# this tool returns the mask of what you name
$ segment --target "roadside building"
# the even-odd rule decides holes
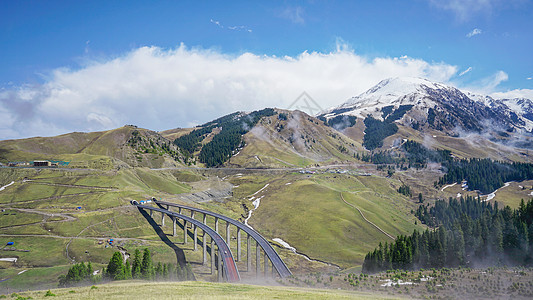
[[[41,160],[37,161],[37,160],[33,162],[33,166],[36,167],[47,167],[51,166],[51,162],[49,161]]]

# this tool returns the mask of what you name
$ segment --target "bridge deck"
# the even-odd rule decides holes
[[[154,202],[159,205],[165,205],[191,210],[196,212],[203,213],[216,217],[236,226],[251,236],[259,244],[266,254],[271,261],[274,267],[280,276],[280,277],[284,278],[293,275],[278,254],[273,248],[267,240],[261,235],[253,229],[238,221],[225,216],[220,214],[197,208],[192,207],[169,202],[161,201],[154,199]]]

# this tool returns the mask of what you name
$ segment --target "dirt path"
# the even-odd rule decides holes
[[[352,207],[356,209],[358,209],[357,210],[365,221],[373,226],[388,237],[394,240],[396,239],[391,235],[386,232],[379,227],[378,226],[367,219],[359,208],[353,205],[345,200],[342,194],[342,192],[340,192],[340,195],[343,202]]]
[[[113,217],[106,220],[88,226],[81,230],[76,237],[77,238],[86,230],[97,225],[107,222],[114,219],[114,217]],[[69,242],[67,243],[66,248],[66,254],[67,258],[74,262],[75,262],[75,260],[69,257],[69,247],[72,242],[74,239],[75,238],[71,238]]]
[[[81,185],[65,184],[55,183],[41,182],[33,180],[25,180],[22,182],[28,183],[45,185],[56,186],[74,188],[94,189],[103,190],[117,190],[117,188],[115,187],[109,187],[89,186]]]

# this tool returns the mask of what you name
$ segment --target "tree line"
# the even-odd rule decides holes
[[[219,166],[228,161],[236,150],[241,147],[243,141],[242,136],[245,134],[257,124],[261,118],[274,115],[277,113],[271,108],[267,108],[239,117],[235,118],[221,125],[222,129],[211,141],[202,147],[198,159],[208,167],[214,167]]]
[[[375,164],[394,164],[399,168],[403,169],[410,168],[425,168],[429,162],[440,163],[442,171],[446,174],[434,182],[435,187],[439,187],[445,185],[466,180],[470,190],[477,190],[483,194],[488,194],[503,186],[505,182],[529,180],[533,179],[533,164],[516,162],[511,163],[492,160],[488,158],[484,159],[477,158],[465,159],[454,159],[449,150],[429,149],[417,142],[410,140],[406,140],[398,149],[365,154],[356,156],[363,161],[371,162]]]
[[[164,264],[159,262],[154,266],[149,249],[144,249],[142,256],[139,249],[135,249],[132,264],[129,259],[124,263],[123,255],[119,252],[115,252],[107,265],[103,270],[101,275],[94,275],[93,268],[90,262],[86,264],[82,262],[74,265],[68,270],[67,274],[59,276],[59,286],[64,287],[80,285],[88,283],[95,283],[101,280],[124,280],[133,279],[156,280],[193,280],[194,278],[191,268],[188,264],[182,267],[179,265],[176,266],[170,263]]]
[[[511,163],[495,161],[488,159],[483,159],[474,158],[470,159],[455,160],[443,163],[443,167],[447,170],[446,174],[435,183],[435,186],[440,186],[465,180],[468,182],[469,189],[474,190],[478,190],[483,194],[488,194],[503,186],[505,182],[529,180],[533,179],[533,164],[516,162]]]
[[[194,152],[200,149],[198,159],[208,167],[215,167],[220,165],[230,159],[234,151],[242,145],[242,135],[246,134],[251,128],[253,128],[262,117],[274,115],[276,112],[271,107],[244,115],[237,113],[230,114],[202,125],[188,134],[181,136],[174,140],[174,144],[178,146],[182,151],[188,162],[192,161]],[[212,140],[203,146],[201,143],[215,128],[221,128],[220,132],[214,136]]]
[[[513,265],[533,266],[533,200],[526,202],[522,201],[518,209],[514,210],[507,206],[499,210],[497,202],[493,207],[490,203],[481,201],[472,197],[458,199],[440,200],[430,209],[426,206],[421,206],[416,214],[422,222],[439,229],[427,230],[421,233],[416,230],[409,236],[400,236],[392,243],[379,244],[377,248],[365,256],[363,267],[363,272],[370,273],[393,269],[402,269],[409,270],[425,268],[457,267],[462,266],[469,267],[479,265],[487,266],[504,265]]]

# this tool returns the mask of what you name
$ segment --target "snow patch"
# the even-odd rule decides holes
[[[267,187],[269,186],[268,182],[265,186],[250,196],[254,196],[263,190]]]
[[[265,196],[261,196],[252,202],[252,203],[254,206],[255,207],[248,212],[248,217],[244,220],[244,224],[250,228],[253,229],[253,227],[248,224],[248,221],[251,217],[253,212],[259,207],[260,203],[260,200]],[[252,196],[252,198],[250,200],[254,199],[255,197]]]
[[[296,253],[296,249],[280,238],[275,238],[272,240],[280,244],[284,247],[294,252],[295,253]]]
[[[15,183],[13,180],[12,182],[4,186],[0,187],[0,191],[4,190],[5,188],[10,186],[14,184]]]
[[[24,270],[19,272],[16,274],[19,275],[27,271],[28,270]]]
[[[487,195],[487,198],[482,202],[487,202],[491,200],[496,197],[496,192],[501,189],[509,186],[511,182],[508,182],[504,183],[504,186],[498,189],[497,189],[491,193]]]
[[[454,184],[447,185],[442,188],[441,191],[443,191],[447,188],[455,186],[457,183],[452,183]]]
[[[17,262],[18,258],[0,258],[0,261],[15,262]]]
[[[390,287],[394,285],[413,285],[413,282],[411,282],[407,281],[407,282],[402,280],[394,281],[391,279],[388,279],[384,280],[379,280],[386,283],[380,285],[383,287]]]
[[[456,197],[459,198],[461,197],[461,193],[457,193]]]

